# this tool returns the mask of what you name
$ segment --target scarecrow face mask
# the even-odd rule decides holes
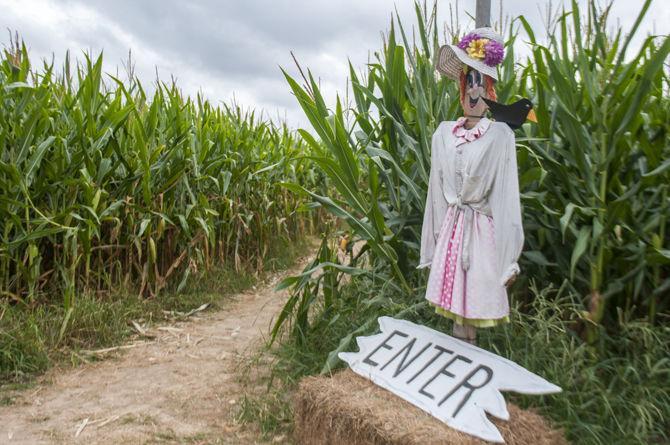
[[[481,98],[489,99],[487,95],[484,76],[481,72],[469,67],[465,76],[465,82],[462,86],[464,90],[463,98],[461,103],[466,116],[482,116],[487,109],[487,105]]]

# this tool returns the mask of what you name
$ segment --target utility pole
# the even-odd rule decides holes
[[[491,0],[476,0],[476,22],[475,24],[476,28],[487,27],[491,25],[490,21],[491,7]]]

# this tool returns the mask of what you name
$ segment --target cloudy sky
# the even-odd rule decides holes
[[[349,59],[357,67],[363,67],[371,52],[381,47],[381,32],[386,30],[395,7],[406,25],[414,23],[414,0],[191,0],[0,0],[0,28],[18,31],[29,47],[32,60],[54,57],[59,64],[67,50],[80,57],[85,50],[96,54],[104,50],[105,70],[114,74],[127,58],[128,50],[132,51],[136,74],[146,85],[154,81],[157,71],[162,79],[176,78],[184,92],[193,95],[200,91],[213,102],[234,100],[242,106],[265,110],[268,116],[284,118],[293,126],[302,126],[306,123],[280,72],[280,66],[297,76],[290,52],[294,52],[301,64],[318,76],[328,99],[345,90]],[[543,17],[550,0],[503,0],[503,15],[525,15],[536,29],[543,29]],[[655,0],[643,23],[637,46],[647,33],[670,34],[670,1]],[[614,0],[612,24],[620,23],[624,30],[630,29],[642,4],[643,0]],[[466,30],[471,27],[475,0],[459,0],[460,26]],[[456,0],[438,0],[440,24],[448,21],[450,3],[456,5]],[[493,0],[492,16],[496,21],[500,14],[499,0]],[[0,43],[7,45],[10,39],[7,33],[0,36]],[[554,8],[561,4],[562,0],[552,0]]]

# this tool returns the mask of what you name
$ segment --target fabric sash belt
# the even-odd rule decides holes
[[[464,212],[463,231],[463,241],[461,259],[461,266],[464,271],[466,271],[470,268],[471,239],[473,228],[474,215],[475,211],[482,213],[488,216],[491,214],[488,202],[485,198],[478,201],[463,201],[460,195],[455,203],[450,203],[449,206],[454,206],[458,209],[454,219],[454,225],[458,221],[458,211],[459,212]]]

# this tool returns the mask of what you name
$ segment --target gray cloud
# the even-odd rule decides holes
[[[234,97],[239,104],[249,107],[264,108],[269,116],[286,116],[293,125],[307,124],[279,69],[282,65],[294,76],[298,75],[290,55],[293,50],[303,65],[310,68],[320,80],[328,100],[332,100],[337,91],[345,92],[349,58],[356,67],[364,66],[370,52],[381,48],[381,32],[387,30],[395,6],[389,0],[273,0],[210,0],[190,1],[168,0],[60,0],[0,0],[0,26],[18,30],[30,47],[33,58],[49,57],[53,52],[60,61],[68,48],[76,55],[85,49],[94,53],[105,50],[105,69],[114,73],[131,48],[137,75],[147,84],[152,83],[156,69],[164,80],[173,75],[187,94],[202,93],[213,101],[229,101]],[[645,32],[667,34],[670,30],[670,9],[665,1],[656,0],[642,26],[643,31],[634,44],[639,45]],[[546,1],[505,0],[503,13],[510,16],[525,14],[536,29],[542,29],[542,13]],[[639,8],[636,2],[616,0],[612,14],[626,30],[631,27]],[[397,0],[396,7],[405,25],[414,23],[414,5],[412,0]],[[472,24],[466,13],[474,14],[473,10],[463,8],[475,2],[461,0],[460,17],[462,28],[467,29]],[[448,1],[440,1],[439,23],[445,23],[449,12]],[[491,16],[496,20],[500,15],[495,0]],[[516,51],[523,53],[523,45]]]

